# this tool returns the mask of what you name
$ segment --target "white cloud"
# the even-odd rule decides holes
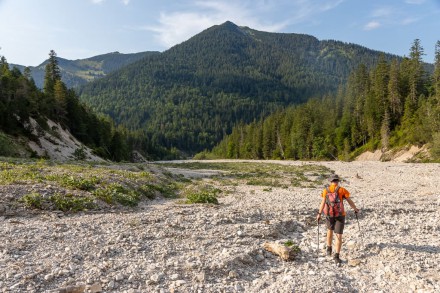
[[[408,17],[404,19],[401,22],[402,25],[408,25],[419,21],[419,19],[417,18],[412,17]]]
[[[106,0],[92,0],[90,1],[94,4],[99,4],[105,1]]]
[[[421,20],[420,16],[412,16],[414,9],[408,11],[400,7],[384,6],[383,7],[379,7],[372,11],[370,15],[370,22],[366,24],[363,28],[365,30],[372,30],[376,29],[380,27],[388,27],[403,26],[407,25],[412,24]],[[414,4],[417,3],[421,3],[425,0],[408,0],[405,2],[409,3],[410,2]]]
[[[291,24],[301,23],[307,21],[312,21],[316,20],[315,16],[327,11],[331,10],[335,8],[346,0],[329,0],[325,1],[313,0],[295,0],[293,1],[286,1],[279,7],[283,7],[288,11],[292,11],[291,15],[288,17],[287,21]]]
[[[122,0],[121,2],[125,5],[127,6],[130,2],[130,0]]]
[[[405,2],[408,4],[413,4],[418,5],[422,4],[427,0],[406,0]]]
[[[364,26],[364,30],[368,30],[367,31],[376,29],[380,27],[381,25],[381,23],[377,21],[371,21]]]
[[[207,28],[224,22],[230,20],[238,25],[249,26],[256,29],[268,31],[279,31],[288,24],[281,21],[277,23],[263,23],[257,17],[253,16],[254,12],[246,3],[242,4],[235,2],[226,3],[223,1],[195,1],[193,11],[185,12],[161,12],[159,20],[159,26],[143,28],[156,33],[156,37],[162,45],[169,47],[186,40],[192,36]],[[255,5],[253,9],[259,9]]]
[[[317,0],[252,0],[237,1],[233,0],[214,0],[206,1],[196,0],[191,4],[187,4],[187,11],[162,12],[158,20],[159,24],[151,27],[142,28],[154,32],[158,41],[164,46],[169,47],[186,40],[197,33],[211,26],[219,24],[229,20],[241,26],[247,26],[258,30],[274,32],[278,32],[290,24],[307,21],[319,14],[334,8],[346,0],[326,0],[328,1]],[[279,17],[277,21],[271,22],[267,20],[272,13],[283,15],[285,17]]]
[[[200,32],[200,30],[211,26],[215,23],[212,18],[194,13],[177,13],[167,14],[161,13],[159,21],[161,26],[153,27],[146,27],[145,29],[152,31],[156,33],[156,37],[160,43],[166,47],[170,47],[187,39],[196,33]]]
[[[392,7],[380,7],[382,8],[375,9],[372,14],[373,17],[375,18],[384,17],[388,17],[392,15],[395,11]]]

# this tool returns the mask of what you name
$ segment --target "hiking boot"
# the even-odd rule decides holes
[[[335,253],[334,257],[334,261],[336,265],[340,265],[341,263],[341,261],[339,257],[339,253]]]
[[[332,247],[331,246],[327,246],[326,253],[327,256],[331,256],[332,254]]]

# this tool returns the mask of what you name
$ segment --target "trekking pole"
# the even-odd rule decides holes
[[[358,225],[359,233],[361,237],[361,241],[363,245],[363,239],[360,227],[358,216],[358,212],[355,211],[355,215],[357,220]]]
[[[318,219],[317,223],[318,221],[318,233],[317,238],[318,242],[317,249],[317,258],[319,258],[319,224],[320,224]]]

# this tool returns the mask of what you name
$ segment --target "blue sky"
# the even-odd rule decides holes
[[[316,36],[319,40],[332,39],[362,45],[369,48],[408,57],[411,45],[416,38],[420,39],[425,52],[424,61],[433,63],[435,43],[440,39],[440,0],[269,0],[163,0],[159,1],[141,0],[0,0],[0,54],[6,57],[9,63],[34,66],[47,59],[50,49],[55,50],[58,56],[69,59],[80,59],[111,52],[131,53],[145,51],[163,51],[188,39],[192,36],[213,25],[220,24],[228,20],[240,25],[263,31],[289,33],[301,33]]]

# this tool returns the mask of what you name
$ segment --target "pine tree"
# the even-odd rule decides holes
[[[403,104],[400,86],[400,82],[399,64],[397,59],[394,59],[391,63],[390,68],[388,88],[388,101],[390,110],[390,114],[391,124],[394,125],[398,123],[402,114],[403,110]]]
[[[381,130],[381,141],[382,151],[386,151],[389,147],[390,133],[390,119],[388,110],[386,110],[384,116],[382,123]]]
[[[421,93],[421,89],[423,86],[423,81],[422,79],[424,75],[422,57],[424,54],[424,50],[421,44],[419,39],[416,39],[411,47],[410,54],[410,61],[409,84],[409,98],[413,104],[416,104],[419,96]]]
[[[62,79],[57,79],[54,85],[54,95],[55,103],[54,107],[55,113],[56,116],[58,121],[64,120],[66,118],[67,110],[66,112],[67,104],[67,89],[65,85],[61,80]]]
[[[365,106],[365,120],[367,124],[367,128],[370,139],[374,140],[380,138],[380,129],[384,115],[385,111],[388,106],[387,95],[388,97],[388,87],[389,77],[388,73],[389,71],[387,62],[385,60],[382,54],[378,64],[372,73],[371,89],[368,94],[366,99]]]
[[[435,94],[440,100],[440,40],[436,42],[435,49],[435,62],[434,64],[435,66],[433,78],[433,83]]]
[[[47,65],[46,63],[45,71],[44,86],[43,88],[46,95],[52,96],[54,91],[54,87],[57,80],[61,80],[61,75],[60,70],[56,56],[57,56],[54,50],[51,50],[49,54],[49,59]]]

